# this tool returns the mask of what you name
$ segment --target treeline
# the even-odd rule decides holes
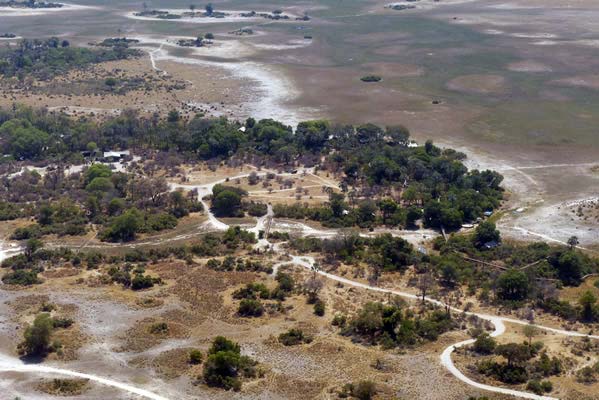
[[[418,257],[414,251],[413,246],[404,239],[387,234],[383,234],[373,238],[362,237],[353,231],[332,239],[304,238],[293,238],[290,242],[290,246],[295,250],[301,253],[315,252],[324,255],[326,264],[335,264],[341,262],[353,264],[361,262],[367,262],[377,274],[383,271],[403,271],[418,261]]]
[[[66,73],[73,69],[107,61],[121,60],[138,55],[139,51],[120,46],[115,46],[111,48],[100,48],[94,49],[79,47],[71,47],[69,41],[53,37],[46,40],[32,39],[23,39],[15,46],[10,46],[0,49],[0,74],[5,78],[17,77],[22,81],[27,75],[42,80],[47,80]]]
[[[11,269],[2,277],[3,283],[27,286],[42,283],[37,274],[56,266],[63,266],[68,263],[77,268],[96,269],[103,265],[116,266],[108,270],[110,281],[129,287],[134,281],[128,281],[126,273],[143,274],[143,264],[148,263],[155,263],[161,260],[170,259],[180,259],[192,264],[194,256],[201,257],[214,257],[232,254],[237,251],[247,248],[256,242],[255,234],[236,228],[232,228],[221,234],[208,233],[200,238],[180,246],[166,247],[157,247],[146,249],[139,248],[133,249],[123,255],[110,255],[99,251],[79,252],[68,248],[46,249],[39,240],[32,239],[27,242],[23,253],[6,259],[0,264],[1,268]],[[127,267],[128,263],[138,264],[135,269]]]
[[[542,242],[526,244],[502,243],[500,235],[493,223],[486,221],[478,226],[472,235],[450,235],[446,242],[441,236],[432,243],[436,252],[416,251],[406,240],[386,234],[375,237],[364,237],[355,232],[348,232],[329,239],[307,238],[292,238],[288,244],[295,252],[320,254],[322,263],[330,268],[335,268],[342,263],[354,265],[357,271],[361,271],[371,284],[375,284],[383,272],[402,272],[413,266],[417,276],[410,283],[419,290],[422,296],[435,292],[445,296],[456,290],[464,290],[468,296],[476,296],[481,303],[512,308],[527,309],[529,313],[523,317],[534,316],[534,309],[543,310],[573,322],[578,321],[588,323],[599,322],[599,306],[597,297],[590,291],[583,292],[575,304],[559,299],[558,289],[564,286],[579,286],[585,276],[599,272],[599,260],[582,253],[573,246],[551,246]],[[596,284],[599,288],[599,279]]]
[[[198,115],[189,120],[181,118],[176,111],[171,111],[166,119],[140,117],[135,111],[126,111],[119,116],[100,122],[83,119],[76,120],[38,110],[17,107],[13,110],[0,110],[0,144],[4,152],[18,159],[39,160],[81,160],[81,154],[92,142],[99,150],[137,148],[176,152],[188,160],[225,160],[250,161],[258,165],[278,166],[283,169],[293,169],[296,165],[315,166],[339,177],[345,198],[332,193],[328,207],[302,210],[298,207],[278,207],[278,215],[316,219],[330,226],[358,226],[367,227],[380,224],[410,227],[418,218],[423,218],[425,225],[433,228],[458,229],[462,224],[483,217],[484,213],[498,207],[502,198],[501,175],[491,171],[468,171],[461,161],[464,155],[451,150],[442,150],[429,141],[418,147],[409,146],[409,132],[403,127],[382,128],[371,124],[356,126],[336,126],[324,121],[309,121],[299,123],[295,132],[291,127],[270,119],[256,121],[250,118],[242,124],[222,118],[208,119]],[[388,199],[384,202],[356,201],[364,198]]]
[[[421,310],[417,312],[400,301],[393,304],[384,304],[376,302],[367,303],[353,316],[349,318],[344,315],[339,314],[334,318],[333,323],[341,328],[341,335],[351,336],[370,344],[376,344],[388,349],[400,346],[402,347],[411,346],[428,341],[436,341],[439,335],[457,327],[458,323],[452,319],[450,314],[442,310],[430,310],[426,312]]]
[[[179,219],[192,213],[202,211],[202,204],[198,201],[196,192],[170,191],[165,178],[147,178],[132,174],[112,171],[109,166],[102,164],[94,164],[81,173],[65,174],[65,170],[59,169],[48,171],[43,177],[36,172],[25,171],[15,176],[3,178],[0,182],[0,219],[4,220],[27,216],[34,217],[36,223],[16,229],[12,236],[13,240],[24,240],[54,234],[60,236],[86,234],[89,224],[101,225],[100,238],[109,241],[133,241],[139,233],[155,232],[176,227]]]

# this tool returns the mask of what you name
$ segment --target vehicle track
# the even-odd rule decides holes
[[[88,374],[66,369],[34,364],[26,364],[16,358],[0,354],[0,371],[25,372],[44,374],[56,374],[88,379],[95,382],[120,389],[129,393],[153,400],[170,400],[165,397],[147,390],[92,374]],[[532,393],[479,383],[464,375],[453,363],[451,356],[455,350],[473,343],[475,339],[470,339],[448,346],[440,356],[440,363],[461,382],[478,389],[533,400],[560,400],[554,397],[537,395]],[[327,278],[347,285],[367,290],[394,295],[415,300],[421,299],[422,297],[412,293],[372,286],[368,284],[351,280],[316,268],[316,260],[310,256],[304,256],[290,255],[291,260],[279,263],[272,268],[276,272],[283,265],[298,265]],[[491,322],[495,329],[490,336],[496,337],[500,336],[506,332],[505,323],[528,325],[528,321],[514,319],[479,313],[469,312],[447,305],[441,301],[428,297],[424,297],[424,301],[442,307],[448,307],[451,311],[473,316]],[[171,188],[197,189],[200,199],[211,191],[215,184],[223,183],[228,179],[223,179],[213,183],[201,185],[184,185],[172,184]],[[599,335],[589,335],[573,331],[569,331],[538,325],[534,325],[539,329],[553,333],[573,337],[586,337],[599,340]],[[229,226],[216,218],[205,203],[204,205],[211,225],[218,230],[227,230]],[[279,245],[271,245],[266,238],[261,240],[262,244],[267,246],[278,252],[282,251]],[[264,227],[265,218],[258,218],[256,227],[250,230],[257,232]],[[228,178],[229,180],[248,176],[248,173]],[[272,218],[272,208],[269,206],[268,216]]]

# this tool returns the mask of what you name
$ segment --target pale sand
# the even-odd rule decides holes
[[[49,8],[29,9],[9,7],[0,7],[0,16],[29,16],[44,15],[50,13],[55,13],[71,11],[99,9],[101,7],[94,6],[90,6],[78,5],[74,4],[62,3],[64,7],[56,8]]]
[[[550,72],[553,70],[548,66],[538,62],[528,60],[524,61],[515,62],[508,64],[507,69],[511,71],[518,72],[528,72],[535,73]]]

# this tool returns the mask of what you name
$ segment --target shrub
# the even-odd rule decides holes
[[[542,395],[542,394],[551,392],[553,390],[553,386],[551,382],[547,381],[546,381],[533,380],[529,381],[526,388],[534,393],[538,395]]]
[[[370,381],[361,381],[356,384],[353,383],[345,385],[342,390],[339,397],[346,398],[350,396],[359,400],[371,400],[375,396],[376,392],[376,386],[374,382]]]
[[[279,283],[278,288],[280,290],[284,292],[290,292],[293,290],[295,283],[293,279],[289,274],[282,272],[278,272],[276,278],[277,282]]]
[[[150,326],[150,333],[155,334],[165,334],[169,332],[169,328],[167,323],[165,322],[161,322],[159,323],[155,323]]]
[[[484,334],[479,335],[473,345],[474,351],[480,354],[491,354],[494,352],[496,345],[496,341],[486,333],[482,333]]]
[[[154,279],[148,275],[136,274],[132,281],[131,282],[131,288],[134,290],[140,290],[150,288],[154,286]]]
[[[52,320],[54,329],[55,328],[61,328],[65,329],[71,327],[74,322],[73,320],[69,318],[59,317],[57,318],[53,318]]]
[[[238,311],[239,315],[246,317],[260,317],[264,312],[264,308],[262,304],[259,300],[251,299],[244,299],[240,302]]]
[[[197,349],[191,349],[189,353],[189,363],[195,365],[201,364],[203,360],[203,355],[201,351]]]
[[[325,304],[322,300],[318,299],[314,304],[314,314],[318,316],[324,316],[325,312]]]
[[[279,335],[279,342],[286,346],[292,346],[297,345],[303,343],[310,343],[312,340],[312,338],[304,334],[302,330],[298,329],[291,329],[286,332]]]
[[[255,367],[257,363],[249,357],[240,355],[240,346],[237,344],[219,335],[214,341],[209,351],[209,355],[204,365],[203,376],[204,380],[208,386],[217,387],[229,390],[230,389],[237,391],[241,389],[241,382],[239,377],[252,377],[256,375]]]
[[[26,355],[31,356],[44,356],[50,349],[50,339],[54,327],[52,318],[46,312],[41,314],[37,315],[32,325],[25,330],[24,337],[24,341],[21,345]]]
[[[375,75],[369,75],[359,78],[364,82],[378,82],[382,80],[382,77]]]
[[[176,217],[170,214],[166,213],[159,213],[157,214],[153,214],[149,216],[146,222],[146,226],[148,230],[153,231],[160,231],[168,229],[173,229],[177,226],[178,222]]]
[[[347,321],[347,317],[345,315],[341,314],[336,314],[333,319],[332,321],[332,325],[335,326],[343,327],[345,326]]]
[[[1,280],[6,284],[28,286],[41,283],[37,276],[37,272],[32,270],[18,270],[11,272],[7,273]]]

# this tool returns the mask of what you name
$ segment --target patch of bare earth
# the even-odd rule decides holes
[[[503,77],[498,75],[473,74],[475,75],[466,75],[455,78],[451,80],[447,83],[447,88],[454,91],[479,94],[499,94],[507,92],[508,88],[507,80]]]
[[[511,71],[518,72],[526,72],[535,73],[550,72],[552,69],[548,66],[544,64],[535,61],[529,60],[515,62],[508,64],[507,68]]]
[[[581,87],[590,89],[599,90],[599,74],[594,74],[590,75],[586,75],[567,78],[560,79],[552,81],[553,84],[564,86],[570,86]]]

